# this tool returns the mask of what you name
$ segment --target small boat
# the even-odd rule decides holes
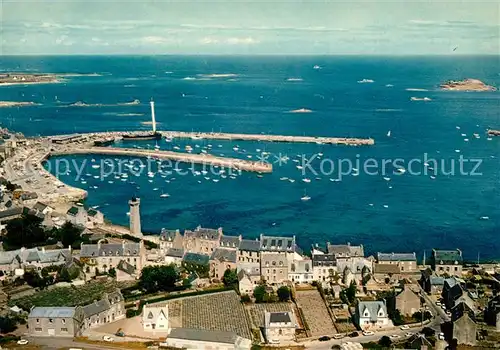
[[[306,183],[310,183],[312,181],[308,178],[303,178],[302,181]]]
[[[295,167],[298,168],[296,169],[302,170],[303,168],[304,167],[299,165]]]
[[[170,196],[168,193],[163,193],[159,196],[162,198],[166,198]]]
[[[281,181],[285,181],[288,180],[288,177],[281,177],[280,179]]]
[[[466,138],[465,137],[464,142],[468,142],[469,140],[470,139]]]
[[[175,150],[179,150],[181,149],[177,146],[174,146],[173,149]]]
[[[391,131],[390,129],[387,133],[387,137],[391,137]]]
[[[155,191],[159,190],[159,188],[153,188],[153,191]]]
[[[221,180],[217,179],[213,179],[212,181],[215,183],[219,182]]]
[[[240,149],[236,146],[234,147],[233,148],[234,151],[238,151]]]
[[[313,68],[313,69],[318,70],[320,70],[322,67],[318,65],[314,65]]]
[[[296,181],[294,179],[290,179],[288,180],[290,183],[294,183]]]
[[[480,220],[489,220],[489,217],[487,216],[482,216],[481,215]]]
[[[406,171],[406,169],[402,167],[397,167],[396,170],[398,172],[401,174],[404,174]]]
[[[100,168],[100,165],[95,164],[91,166],[93,167],[92,168],[96,169]]]
[[[390,206],[386,205],[383,205],[384,208],[388,208]]]
[[[493,139],[490,137],[488,137],[487,140],[490,141]]]
[[[389,181],[392,179],[389,177],[383,177],[384,180]]]
[[[309,196],[308,197],[306,190],[304,190],[304,196],[302,197],[301,198],[302,201],[308,201],[312,198]]]
[[[431,179],[435,179],[436,177],[431,175],[430,177]]]

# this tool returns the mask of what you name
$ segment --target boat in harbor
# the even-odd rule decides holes
[[[308,197],[306,190],[304,190],[304,196],[302,197],[301,198],[302,201],[308,201],[312,198],[309,196]]]
[[[152,132],[137,133],[129,134],[131,133],[123,134],[122,136],[122,140],[124,141],[139,140],[161,140],[162,136],[162,134],[156,131],[156,124],[154,106],[154,102],[152,99],[150,102],[151,110],[151,114]]]

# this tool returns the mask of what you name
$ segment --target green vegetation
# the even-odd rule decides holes
[[[283,302],[285,301],[289,301],[290,297],[290,289],[286,286],[282,286],[278,288],[277,293],[279,301]]]
[[[166,266],[148,266],[142,269],[142,271],[139,283],[142,288],[148,293],[152,293],[160,291],[170,291],[174,289],[176,283],[179,279],[179,274],[175,265],[171,264]]]
[[[51,236],[62,243],[66,247],[71,246],[75,248],[79,248],[81,243],[86,243],[88,242],[83,242],[83,238],[81,236],[83,229],[69,222],[65,222],[61,228],[57,229],[53,229],[51,232]]]
[[[13,317],[7,316],[1,316],[0,319],[0,329],[2,333],[9,333],[15,331],[17,328],[17,321]]]
[[[425,311],[423,315],[421,313],[423,312],[417,311],[412,316],[413,319],[417,322],[425,321],[431,319],[432,319],[432,315],[429,311]],[[423,316],[423,320],[422,317]]]
[[[207,278],[209,273],[209,265],[203,264],[199,264],[192,262],[187,262],[183,261],[182,263],[182,267],[184,271],[190,274],[192,273],[196,273],[200,278]]]
[[[350,285],[347,289],[343,290],[340,295],[343,302],[347,304],[352,304],[355,300],[355,299],[357,288],[356,284],[353,280]]]
[[[106,234],[105,237],[108,237],[119,238],[135,242],[136,243],[138,243],[142,240],[139,238],[128,234],[118,235],[110,234]],[[155,243],[146,239],[143,239],[144,245],[146,248],[151,249],[157,249],[159,245]]]
[[[388,336],[385,336],[381,337],[378,343],[381,346],[385,348],[387,348],[391,347],[392,343],[392,341]]]
[[[237,285],[238,283],[238,275],[237,277],[236,269],[227,269],[224,273],[224,275],[222,279],[223,282],[226,287],[233,287]]]
[[[275,294],[267,292],[266,289],[265,285],[260,285],[255,288],[253,293],[256,301],[256,303],[269,303],[276,302],[277,298]]]
[[[32,295],[18,299],[9,301],[9,306],[13,306],[16,305],[28,312],[34,306],[83,306],[101,298],[104,292],[112,292],[115,288],[115,284],[111,283],[88,283],[82,286],[60,287],[49,290],[40,291]]]

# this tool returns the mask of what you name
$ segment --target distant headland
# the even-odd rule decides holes
[[[472,79],[469,78],[458,81],[453,80],[447,81],[440,86],[442,90],[457,91],[496,91],[497,89],[493,86],[488,85],[477,79]]]
[[[37,74],[15,73],[0,73],[0,86],[12,85],[35,84],[52,83],[56,83],[60,82],[57,75],[51,74]]]

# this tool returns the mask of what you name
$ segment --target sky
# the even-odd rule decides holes
[[[130,1],[126,0],[92,1],[0,0],[1,36],[1,55],[52,54],[184,54],[253,55],[340,55],[345,54],[368,55],[433,55],[460,54],[500,54],[500,4],[496,1],[443,1],[403,0],[373,1],[369,0],[321,1],[217,1]]]

